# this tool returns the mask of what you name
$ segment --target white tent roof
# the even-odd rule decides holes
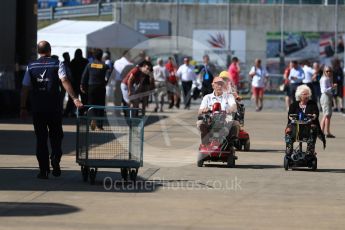
[[[39,30],[37,37],[37,41],[46,40],[52,45],[52,53],[60,56],[62,54],[59,50],[64,50],[71,53],[69,55],[73,54],[75,49],[80,48],[85,52],[87,47],[96,48],[117,48],[130,49],[147,39],[145,36],[125,25],[110,21],[85,21],[61,20],[61,21]]]

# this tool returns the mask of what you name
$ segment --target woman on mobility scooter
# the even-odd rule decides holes
[[[323,141],[324,149],[326,144],[324,135],[321,130],[319,120],[319,112],[317,104],[311,98],[311,91],[309,87],[305,85],[300,85],[295,92],[296,102],[294,102],[290,105],[288,113],[288,123],[285,131],[286,151],[286,155],[284,159],[284,167],[287,171],[290,166],[301,167],[309,167],[316,170],[317,166],[317,160],[315,150],[316,137],[319,137]],[[295,141],[299,141],[299,149],[294,151],[293,145]],[[307,142],[307,147],[305,152],[302,151],[302,142]]]
[[[224,80],[225,84],[225,90],[228,94],[232,94],[235,99],[237,106],[237,111],[235,115],[234,119],[238,121],[240,125],[240,128],[237,140],[235,141],[234,145],[238,151],[239,150],[250,151],[250,138],[249,134],[244,128],[244,122],[245,108],[243,103],[241,103],[242,98],[238,95],[236,86],[234,84],[230,78],[228,71],[223,71],[218,75]]]
[[[225,83],[221,77],[215,77],[212,84],[213,89],[213,93],[205,95],[201,103],[198,113],[199,117],[197,122],[197,126],[201,133],[201,143],[199,150],[198,166],[201,167],[205,160],[216,161],[228,161],[229,167],[233,167],[235,159],[232,141],[238,138],[239,128],[239,122],[234,120],[233,119],[233,113],[235,113],[237,109],[236,101],[232,94],[227,94],[224,90],[224,85]],[[221,128],[224,132],[218,132],[224,134],[224,137],[219,137],[219,139],[223,139],[226,141],[221,141],[216,147],[210,140],[213,136],[217,136],[212,129],[220,126],[216,124],[214,119],[213,122],[209,122],[209,119],[205,119],[205,114],[210,114],[212,110],[216,110],[212,114],[213,118],[219,117],[219,121],[224,123]],[[226,146],[232,151],[228,151],[224,155],[222,146],[224,142],[226,142]],[[209,149],[217,149],[216,151],[212,151]],[[216,113],[222,116],[215,116]],[[231,161],[229,164],[229,157]]]

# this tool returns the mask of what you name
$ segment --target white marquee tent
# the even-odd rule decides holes
[[[97,48],[108,49],[112,51],[130,49],[134,47],[138,44],[148,39],[142,34],[125,25],[110,21],[85,21],[61,20],[61,21],[39,30],[37,36],[37,41],[46,40],[52,45],[52,54],[58,55],[61,61],[63,52],[69,52],[71,59],[73,59],[75,50],[79,47],[83,52],[83,56],[86,56],[87,48]]]

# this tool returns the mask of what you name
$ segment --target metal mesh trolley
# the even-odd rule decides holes
[[[91,184],[94,184],[98,168],[121,168],[121,177],[127,181],[128,177],[132,180],[136,180],[139,167],[143,167],[143,145],[144,123],[143,117],[137,116],[141,109],[113,106],[97,106],[87,105],[83,107],[87,109],[84,115],[79,115],[80,111],[78,111],[77,122],[76,158],[76,162],[80,165],[83,178],[85,182],[89,179]]]

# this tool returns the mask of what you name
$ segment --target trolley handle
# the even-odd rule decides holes
[[[84,105],[82,109],[83,109],[87,108],[86,115],[87,117],[89,113],[94,110],[110,110],[114,111],[119,110],[124,110],[129,111],[129,117],[132,118],[133,116],[133,111],[137,111],[139,112],[143,110],[139,108],[131,108],[127,106],[109,106],[91,105]],[[80,117],[80,110],[78,107],[77,110],[77,118]]]

